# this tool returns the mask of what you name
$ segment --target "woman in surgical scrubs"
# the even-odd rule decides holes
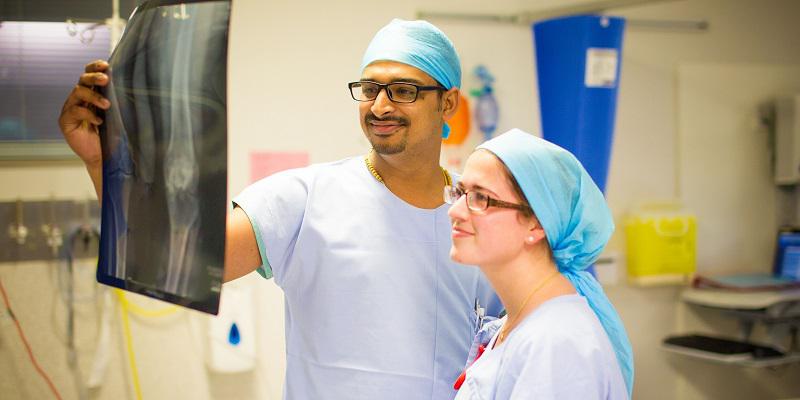
[[[482,144],[467,160],[463,175],[457,185],[445,188],[445,200],[451,203],[452,239],[451,258],[460,263],[478,265],[494,287],[507,311],[505,318],[484,324],[475,339],[465,373],[456,384],[458,399],[627,399],[631,395],[633,372],[631,347],[619,317],[593,276],[585,271],[598,257],[614,229],[612,218],[603,195],[574,156],[560,147],[515,128]]]

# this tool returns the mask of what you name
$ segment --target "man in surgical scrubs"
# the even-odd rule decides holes
[[[266,278],[273,277],[285,293],[287,362],[285,399],[449,399],[455,396],[454,382],[462,368],[477,326],[476,303],[495,316],[501,307],[497,297],[477,269],[460,267],[450,260],[450,222],[442,196],[444,186],[452,183],[453,177],[439,165],[441,140],[449,130],[445,122],[456,111],[461,80],[460,61],[451,42],[440,30],[427,22],[394,20],[376,34],[363,56],[360,80],[348,84],[351,97],[358,102],[362,129],[373,147],[368,154],[275,174],[250,186],[234,199],[235,206],[227,224],[225,281],[256,271]],[[86,164],[98,193],[101,189],[101,159],[99,141],[92,128],[102,122],[86,107],[87,103],[105,109],[110,105],[88,86],[107,84],[106,63],[97,62],[87,65],[87,70],[65,103],[59,122],[67,142]]]

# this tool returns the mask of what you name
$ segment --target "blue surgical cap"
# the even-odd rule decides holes
[[[499,158],[507,167],[520,187],[544,230],[558,268],[573,284],[579,294],[585,297],[603,326],[613,346],[630,394],[632,393],[633,375],[633,360],[631,346],[621,319],[593,275],[585,271],[599,256],[614,230],[613,218],[603,195],[579,161],[568,151],[552,143],[517,129],[513,129],[482,144],[477,148],[488,150]]]
[[[438,28],[426,21],[410,21],[395,19],[377,32],[368,47],[363,57],[361,67],[362,72],[369,64],[378,61],[394,61],[410,65],[421,70],[429,75],[445,88],[461,87],[461,73],[460,60],[450,39]],[[447,139],[450,129],[445,122],[442,136]]]

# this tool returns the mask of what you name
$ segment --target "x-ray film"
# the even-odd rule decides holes
[[[130,17],[120,41],[109,59],[109,83],[102,92],[113,104],[105,113],[100,132],[103,155],[103,188],[101,237],[97,276],[99,282],[216,315],[218,308],[224,261],[227,183],[227,132],[226,87],[227,50],[230,1],[146,1],[139,6]]]

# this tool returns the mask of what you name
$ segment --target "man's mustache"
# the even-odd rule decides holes
[[[365,115],[364,119],[365,123],[369,124],[374,121],[385,122],[389,121],[393,121],[403,125],[407,125],[409,124],[407,119],[402,117],[389,116],[383,118],[379,118],[370,112]]]

